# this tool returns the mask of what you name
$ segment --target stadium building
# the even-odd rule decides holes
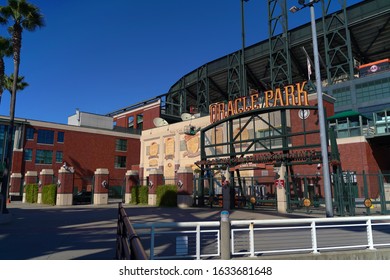
[[[64,148],[63,158],[72,165],[80,163],[74,170],[105,168],[115,171],[115,162],[132,174],[132,184],[126,176],[122,186],[128,194],[134,184],[149,185],[149,204],[155,204],[156,187],[161,184],[177,184],[180,205],[227,205],[231,207],[274,207],[283,212],[309,207],[319,207],[324,204],[325,189],[321,156],[318,98],[314,74],[313,37],[310,23],[289,30],[288,18],[300,15],[288,14],[290,9],[286,0],[264,0],[268,10],[269,37],[265,40],[209,62],[188,73],[171,86],[167,93],[120,109],[104,116],[112,120],[117,132],[110,128],[111,142],[127,138],[126,166],[115,149],[103,149],[109,161],[77,161],[71,162],[71,156]],[[351,210],[368,199],[384,214],[387,210],[387,203],[390,199],[390,163],[387,159],[390,154],[390,36],[390,2],[369,0],[347,7],[347,1],[321,0],[313,3],[323,14],[317,14],[316,25],[321,79],[327,134],[333,203],[338,214],[355,213]],[[42,169],[37,163],[29,164],[25,154],[37,152],[38,148],[26,141],[27,131],[23,129],[24,141],[14,155],[13,173],[24,174],[29,169],[37,171]],[[340,6],[338,12],[329,12],[331,1]],[[142,131],[141,136],[128,131]],[[80,145],[86,145],[93,140],[89,139]],[[55,130],[66,130],[69,125]]]

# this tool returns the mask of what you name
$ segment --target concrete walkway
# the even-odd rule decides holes
[[[0,224],[0,260],[30,260],[34,259],[63,260],[77,259],[82,260],[111,260],[115,258],[116,236],[116,228],[118,208],[118,203],[97,206],[93,205],[78,205],[65,207],[61,206],[50,206],[12,202],[8,207],[11,219],[8,223]],[[127,213],[133,223],[158,222],[201,221],[220,221],[220,208],[189,208],[185,209],[173,208],[163,208],[144,206],[135,206],[125,205]],[[305,214],[283,215],[278,214],[274,211],[267,211],[231,210],[231,219],[273,219],[309,217]],[[309,215],[314,218],[317,215]]]

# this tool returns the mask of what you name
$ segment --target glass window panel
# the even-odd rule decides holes
[[[31,161],[32,159],[32,151],[33,153],[32,149],[25,149],[24,152],[24,160],[27,161]]]
[[[126,168],[126,156],[115,156],[115,168]]]
[[[116,139],[116,151],[127,151],[127,140],[125,139]]]
[[[36,153],[35,163],[38,164],[52,164],[52,156],[53,152],[49,150],[37,150]]]
[[[44,144],[54,144],[54,131],[48,130],[38,130],[38,138],[37,143]]]
[[[30,127],[29,126],[26,130],[26,139],[29,140],[33,140],[34,138],[34,129]]]
[[[57,134],[57,142],[62,143],[64,143],[64,132],[59,131]]]

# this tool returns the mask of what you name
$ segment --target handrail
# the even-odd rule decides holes
[[[121,201],[118,206],[118,215],[117,230],[116,253],[116,259],[124,260],[128,259],[143,260],[148,260],[148,257],[142,245],[140,240],[133,227],[129,219]]]
[[[192,222],[164,222],[156,223],[152,222],[146,223],[136,223],[132,226],[136,229],[155,228],[166,228],[173,227],[178,228],[195,227],[199,226],[204,227],[219,227],[221,222],[217,221],[194,221]]]
[[[318,251],[338,249],[361,249],[365,248],[371,250],[381,247],[390,246],[390,240],[380,240],[378,236],[374,236],[374,227],[386,226],[390,226],[390,216],[367,216],[363,217],[348,217],[326,218],[279,219],[277,220],[245,220],[231,221],[231,241],[232,255],[249,255],[252,257],[259,254],[286,253],[290,254],[292,253],[305,252],[320,253]],[[300,246],[295,239],[293,247],[289,242],[283,245],[279,244],[274,248],[269,247],[265,248],[264,244],[255,246],[255,232],[262,233],[271,232],[277,230],[287,231],[294,230],[307,230],[310,237],[309,243],[305,243]],[[323,234],[320,236],[318,231],[336,228],[351,229],[355,227],[365,227],[365,234],[363,230],[358,242],[347,244],[333,244],[325,242],[326,236]],[[245,249],[241,246],[237,251],[235,247],[236,234],[240,234],[246,237],[246,231],[249,236],[249,242]],[[263,234],[262,239],[264,243],[265,236]],[[272,238],[268,233],[268,237]]]
[[[209,258],[217,258],[226,259],[246,255],[252,257],[260,255],[311,253],[317,254],[337,250],[349,250],[366,249],[370,251],[381,248],[390,247],[390,241],[386,234],[390,226],[390,215],[354,217],[281,219],[265,220],[242,220],[212,221],[145,223],[139,223],[131,224],[121,203],[119,203],[117,250],[117,259],[149,259],[146,255],[145,251],[135,230],[139,230],[141,236],[146,236],[150,243],[149,251],[150,259]],[[228,223],[228,227],[223,226],[224,221]],[[224,236],[228,237],[227,242],[224,242]],[[289,236],[295,236],[291,241]],[[170,244],[169,249],[165,244]]]
[[[370,220],[375,221],[390,220],[390,215],[384,215],[382,216],[363,216],[345,217],[323,218],[310,218],[288,219],[262,220],[232,220],[231,223],[232,226],[237,225],[247,225],[251,224],[258,225],[277,225],[298,224],[308,223],[310,224],[313,220],[317,223],[328,223],[341,222],[364,221]]]
[[[215,257],[220,256],[221,245],[220,244],[220,221],[194,221],[192,222],[173,222],[149,223],[135,224],[133,225],[135,229],[150,229],[149,233],[145,233],[144,235],[150,236],[150,260],[159,259],[182,258],[195,258],[198,260],[204,257]],[[157,243],[160,244],[161,241],[168,240],[164,237],[171,236],[184,236],[193,238],[194,244],[193,251],[188,252],[188,243],[184,242],[183,244],[176,244],[177,248],[184,250],[186,253],[181,252],[178,256],[177,252],[170,255],[168,254],[161,254],[161,252],[156,253]],[[208,252],[202,252],[202,244],[206,239],[215,246],[216,251]]]

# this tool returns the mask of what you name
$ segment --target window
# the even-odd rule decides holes
[[[26,130],[26,139],[29,140],[33,140],[34,138],[34,129],[30,127],[29,126]]]
[[[56,154],[56,163],[62,163],[63,161],[63,152],[61,151],[57,151]]]
[[[6,136],[5,138],[6,134],[7,126],[3,125],[0,125],[0,140],[2,140],[6,138]]]
[[[116,139],[116,151],[127,151],[127,140],[125,139]]]
[[[141,114],[142,115],[137,115],[137,129],[142,130],[143,128],[143,115]]]
[[[38,164],[52,164],[52,154],[53,152],[49,150],[37,150],[36,152],[36,156],[35,163]]]
[[[126,156],[115,156],[115,168],[126,168]]]
[[[128,119],[128,127],[130,128],[134,128],[134,116],[129,116]]]
[[[32,149],[25,149],[24,152],[24,160],[27,161],[31,161],[32,159]]]
[[[38,138],[37,143],[44,144],[54,144],[54,131],[48,130],[38,130]]]
[[[57,134],[57,142],[62,143],[64,143],[64,132],[59,131]]]

